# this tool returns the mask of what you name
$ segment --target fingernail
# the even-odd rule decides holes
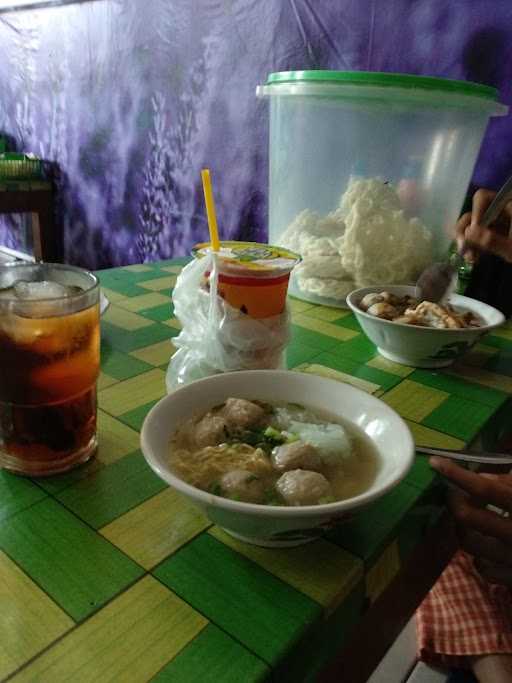
[[[429,458],[429,463],[433,468],[438,469],[442,469],[444,465],[444,459],[438,456],[433,456]]]

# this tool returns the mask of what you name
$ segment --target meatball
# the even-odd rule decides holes
[[[360,308],[365,311],[374,304],[384,301],[383,295],[381,293],[374,292],[366,294],[361,301],[359,305]]]
[[[203,448],[209,446],[215,446],[225,441],[226,439],[226,423],[224,419],[218,415],[207,413],[196,425],[194,431],[194,438],[197,448]]]
[[[286,472],[280,477],[276,483],[276,489],[280,494],[288,505],[294,506],[307,505],[314,505],[319,503],[321,498],[332,495],[331,485],[323,475],[317,472],[299,469]]]
[[[399,313],[395,307],[388,303],[384,302],[375,303],[368,308],[367,313],[374,316],[385,319],[390,320],[397,317]]]
[[[229,430],[249,429],[260,425],[265,414],[264,409],[258,405],[244,399],[228,398],[224,406],[220,412],[225,421]]]
[[[401,298],[398,296],[392,293],[385,291],[381,293],[382,301],[383,301],[390,304],[395,307],[399,305],[401,302]]]
[[[299,440],[294,442],[282,445],[274,449],[272,453],[272,461],[275,469],[282,471],[301,469],[316,471],[321,471],[322,467],[322,462],[317,450],[314,446]]]
[[[264,492],[264,485],[261,479],[253,473],[246,470],[237,469],[228,472],[222,476],[220,482],[221,490],[225,496],[246,502],[258,503],[263,500]]]

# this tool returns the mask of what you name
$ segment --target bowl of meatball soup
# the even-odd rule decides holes
[[[475,299],[453,293],[446,297],[446,301],[436,303],[416,298],[416,287],[411,285],[365,286],[348,294],[347,303],[355,315],[364,333],[375,344],[380,355],[391,361],[410,366],[422,368],[437,368],[449,366],[468,351],[485,335],[505,322],[503,314],[496,309]]]
[[[219,374],[184,386],[160,400],[147,415],[141,431],[141,449],[149,465],[157,475],[199,507],[213,522],[235,537],[247,542],[268,547],[293,546],[311,541],[395,487],[406,475],[413,461],[414,444],[410,431],[399,415],[382,401],[350,385],[312,374],[274,370],[255,370]]]

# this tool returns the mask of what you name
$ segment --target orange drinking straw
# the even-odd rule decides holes
[[[203,169],[201,173],[206,209],[212,251],[218,252],[220,248],[216,215],[212,189],[210,173],[209,169]]]

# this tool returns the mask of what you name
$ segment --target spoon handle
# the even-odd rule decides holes
[[[473,452],[463,451],[458,451],[440,448],[430,448],[422,446],[416,446],[416,452],[422,454],[439,456],[454,460],[484,464],[512,464],[512,454],[498,453],[485,453],[477,454]]]
[[[481,225],[487,226],[493,222],[497,218],[504,207],[512,197],[512,176],[510,176],[503,185],[498,192],[491,203],[486,210],[481,221]]]

